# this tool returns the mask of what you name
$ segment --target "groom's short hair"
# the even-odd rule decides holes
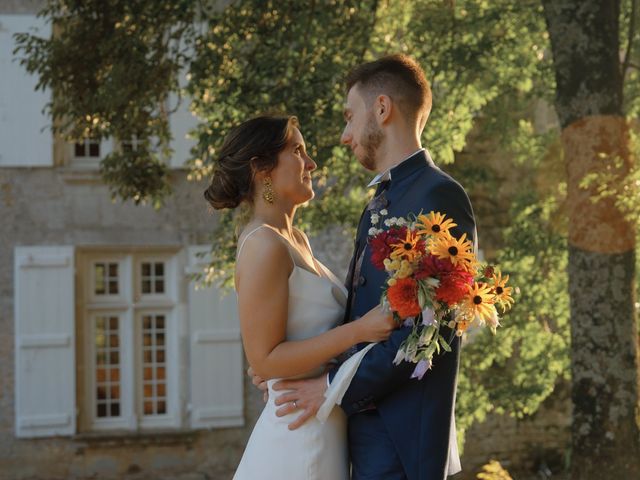
[[[346,91],[357,85],[361,93],[368,103],[375,97],[382,94],[389,96],[399,107],[404,116],[417,121],[423,114],[425,123],[431,109],[432,101],[431,89],[424,72],[418,63],[408,56],[401,54],[395,54],[382,57],[377,60],[359,65],[352,70],[346,77]]]

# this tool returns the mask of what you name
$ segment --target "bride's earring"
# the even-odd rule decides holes
[[[265,201],[269,204],[273,204],[274,202],[275,194],[274,196],[273,186],[271,178],[268,176],[263,179],[263,187],[262,196]]]

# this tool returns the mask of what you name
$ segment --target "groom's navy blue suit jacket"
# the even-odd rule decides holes
[[[351,417],[372,404],[376,407],[409,480],[440,480],[446,478],[451,420],[455,399],[460,344],[458,336],[454,339],[451,352],[435,356],[432,369],[420,380],[410,378],[415,365],[406,361],[394,366],[393,360],[400,345],[411,331],[411,327],[403,327],[393,332],[389,339],[374,346],[364,357],[341,403],[343,410]],[[458,224],[451,232],[456,238],[465,233],[470,240],[475,241],[475,220],[469,199],[461,185],[437,167],[423,150],[391,169],[391,179],[385,193],[388,215],[384,218],[405,217],[410,213],[441,212]],[[354,257],[349,271],[352,276],[354,262],[358,252],[365,248],[359,278],[346,280],[353,302],[345,320],[350,321],[361,316],[379,304],[382,291],[387,279],[387,273],[376,269],[371,262],[371,250],[366,246],[368,230],[371,226],[371,211],[365,211],[358,227]],[[450,330],[445,328],[444,336],[448,339]]]

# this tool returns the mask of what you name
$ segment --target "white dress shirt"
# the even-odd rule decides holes
[[[391,170],[413,156],[417,153],[421,151],[425,151],[425,148],[420,148],[399,162],[386,169],[386,170],[377,174],[367,186],[368,187],[372,187],[382,182],[391,180]]]

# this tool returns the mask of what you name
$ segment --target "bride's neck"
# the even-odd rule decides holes
[[[292,236],[293,222],[295,214],[296,208],[286,209],[282,208],[277,205],[270,205],[260,204],[255,206],[253,213],[251,217],[250,223],[261,224],[266,224],[276,229],[285,235]]]

